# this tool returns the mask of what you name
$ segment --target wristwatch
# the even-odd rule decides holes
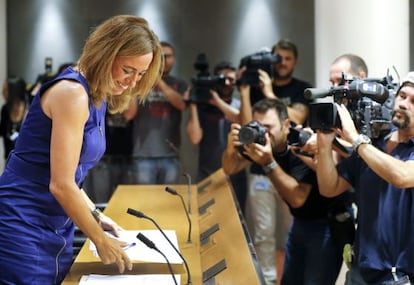
[[[277,163],[274,159],[273,161],[268,164],[267,164],[263,166],[262,167],[263,170],[266,175],[270,173],[270,172],[279,165]]]
[[[357,138],[352,144],[352,148],[357,152],[358,147],[362,144],[371,144],[371,140],[367,135],[363,134],[359,134]]]
[[[92,214],[95,219],[98,223],[100,222],[100,218],[102,214],[103,214],[99,208],[96,208],[92,211],[91,212]]]

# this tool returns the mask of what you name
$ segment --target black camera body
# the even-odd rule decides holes
[[[226,81],[225,76],[221,75],[215,75],[211,76],[208,70],[209,66],[206,55],[203,53],[198,54],[195,62],[194,67],[198,72],[197,76],[191,79],[192,87],[190,93],[190,101],[199,104],[208,104],[210,97],[210,90],[216,90],[220,87],[225,85]]]
[[[262,51],[243,57],[240,62],[240,67],[247,67],[238,83],[239,85],[243,84],[253,86],[258,86],[259,84],[258,69],[264,70],[268,73],[271,78],[274,74],[274,64],[282,62],[280,55],[271,53],[270,51]]]
[[[208,103],[210,96],[210,90],[217,90],[221,86],[225,85],[226,79],[224,75],[218,75],[210,76],[200,76],[191,80],[192,84],[190,95],[190,100],[196,103]]]
[[[287,141],[289,145],[301,147],[305,145],[308,140],[310,139],[311,135],[312,134],[302,129],[297,129],[293,127],[290,127],[289,129],[289,133],[287,137]]]
[[[250,144],[253,143],[257,143],[263,145],[265,145],[265,135],[267,132],[267,128],[266,128],[257,121],[254,120],[241,127],[239,131],[239,141],[244,145]]]
[[[334,103],[328,102],[310,104],[309,109],[309,125],[312,129],[326,131],[335,128],[341,128],[341,124],[335,103],[346,105],[359,131],[371,138],[377,138],[391,129],[392,125],[392,114],[395,98],[399,85],[392,82],[392,76],[387,76],[381,79],[348,79],[342,81],[349,83],[346,85],[342,85],[328,89],[307,88],[304,92],[305,98],[310,99],[322,98],[328,96],[332,96]]]

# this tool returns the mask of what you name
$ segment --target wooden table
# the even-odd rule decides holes
[[[228,179],[220,169],[214,174],[199,183],[190,187],[183,185],[168,185],[181,195],[187,205],[188,191],[191,190],[191,213],[190,217],[192,226],[191,243],[187,243],[188,231],[188,222],[180,197],[166,192],[165,185],[122,185],[117,188],[110,200],[104,212],[127,230],[150,229],[156,229],[153,223],[146,219],[140,219],[125,213],[130,208],[140,211],[157,222],[163,230],[176,230],[180,251],[187,261],[191,273],[192,285],[209,284],[262,284],[262,276],[255,259],[254,251],[240,217],[240,213],[237,209]],[[95,274],[119,274],[116,265],[103,265],[98,258],[93,255],[89,248],[89,240],[87,240],[79,253],[63,283],[65,285],[78,284],[82,275]],[[134,262],[133,270],[125,274],[170,274],[166,264]],[[174,273],[181,274],[181,284],[186,284],[187,277],[184,265],[180,264],[173,264]]]

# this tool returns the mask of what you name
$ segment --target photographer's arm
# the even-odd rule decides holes
[[[239,87],[240,93],[240,99],[241,103],[240,110],[240,116],[239,118],[240,124],[244,125],[248,123],[252,120],[252,110],[250,94],[250,86],[248,85],[242,85]]]
[[[275,188],[278,192],[281,197],[293,208],[298,208],[302,206],[305,202],[311,190],[311,184],[300,183],[294,178],[288,174],[280,167],[277,167],[271,171],[268,175],[269,179],[271,180]]]
[[[358,154],[367,164],[373,171],[389,183],[390,183],[399,188],[405,188],[414,187],[414,177],[412,174],[414,171],[414,161],[412,160],[403,161],[395,158],[370,144],[360,144],[356,150]],[[359,135],[356,129],[353,121],[346,106],[342,105],[337,105],[337,109],[341,120],[342,129],[338,131],[341,134],[342,138],[350,143],[354,143],[357,139]],[[387,143],[387,152],[391,152],[397,145],[400,141],[398,137],[398,133],[394,132]]]
[[[318,184],[321,195],[328,197],[334,197],[344,192],[352,186],[347,181],[339,176],[338,172],[336,168],[336,162],[333,156],[332,142],[335,136],[335,133],[325,133],[318,131],[317,136],[317,145],[318,149],[316,155],[316,161],[317,165],[316,170]]]
[[[226,149],[223,153],[222,158],[222,167],[225,173],[230,175],[238,172],[245,168],[251,164],[251,162],[242,157],[236,148],[241,145],[238,137],[240,126],[239,124],[232,124],[231,129],[228,135],[228,141]]]
[[[195,145],[199,144],[203,136],[203,130],[200,125],[198,114],[197,105],[194,103],[190,103],[189,107],[190,111],[189,115],[189,119],[187,123],[187,134],[189,139],[191,143]]]
[[[175,90],[170,86],[161,78],[160,78],[156,85],[160,90],[167,98],[172,105],[177,109],[183,111],[186,109],[186,105],[183,98],[179,92]]]
[[[306,105],[299,103],[297,103],[291,106],[288,106],[288,116],[290,120],[297,124],[302,125],[306,122],[306,120],[308,113],[308,109]],[[258,69],[260,84],[261,82],[261,90],[265,97],[270,98],[278,98],[276,94],[273,91],[273,84],[271,79],[269,75],[266,71],[259,69]]]
[[[212,98],[210,101],[211,104],[215,106],[223,112],[227,119],[233,123],[240,123],[240,111],[237,109],[233,107],[222,99],[216,91],[212,90],[210,92]]]
[[[357,149],[359,155],[375,173],[381,177],[389,183],[399,188],[409,188],[414,187],[414,176],[411,174],[414,173],[414,161],[412,160],[404,161],[397,159],[386,153],[380,150],[374,146],[369,144],[361,144]]]
[[[266,145],[261,145],[256,143],[246,146],[246,154],[254,160],[258,164],[264,167],[266,173],[280,195],[291,207],[296,208],[301,207],[307,199],[311,189],[311,185],[299,182],[293,177],[287,173],[279,166],[277,164],[273,156],[271,143],[268,133],[266,133]],[[272,168],[268,168],[270,164]]]

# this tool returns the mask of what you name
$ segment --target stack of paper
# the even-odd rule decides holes
[[[111,285],[115,284],[120,285],[134,285],[138,284],[143,285],[170,285],[181,284],[180,279],[180,275],[175,275],[176,284],[173,279],[172,275],[121,275],[100,275],[93,274],[82,276],[79,285]]]

